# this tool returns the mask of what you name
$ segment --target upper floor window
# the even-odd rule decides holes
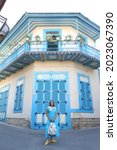
[[[47,51],[58,51],[59,49],[59,45],[60,47],[58,40],[59,37],[60,39],[61,35],[61,30],[59,29],[46,29],[48,30],[44,30],[44,40],[48,41],[47,42],[47,46],[46,44]]]

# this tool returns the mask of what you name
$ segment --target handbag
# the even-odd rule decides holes
[[[57,132],[56,128],[56,124],[54,123],[50,123],[48,130],[48,134],[51,135],[56,135],[56,130]]]

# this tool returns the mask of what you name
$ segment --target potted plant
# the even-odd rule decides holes
[[[52,35],[47,35],[46,40],[49,42],[57,42],[61,40],[61,37],[60,36]]]
[[[27,34],[26,37],[26,41],[29,45],[31,42],[31,35]]]
[[[37,35],[36,37],[35,35],[35,40],[37,44],[40,44],[41,43],[41,39],[39,35]]]
[[[61,36],[56,36],[56,41],[61,41]]]
[[[53,41],[52,40],[52,36],[51,35],[47,35],[46,37],[46,41],[49,42]]]
[[[78,42],[81,48],[85,43],[86,45],[86,41],[87,42],[85,37],[83,35],[79,34],[76,38],[75,43],[77,44]]]
[[[71,42],[72,38],[72,36],[71,35],[67,35],[65,38],[65,41],[70,42]]]

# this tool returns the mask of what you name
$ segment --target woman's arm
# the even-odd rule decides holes
[[[57,116],[57,112],[55,116],[52,120],[54,122],[55,121],[58,115]]]
[[[48,114],[48,110],[46,110],[46,115],[49,120],[52,121],[49,116]]]

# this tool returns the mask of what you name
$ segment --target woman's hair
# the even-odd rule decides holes
[[[51,100],[50,99],[49,106],[51,106],[51,102],[53,102],[53,106],[54,106],[54,102],[55,101]]]

